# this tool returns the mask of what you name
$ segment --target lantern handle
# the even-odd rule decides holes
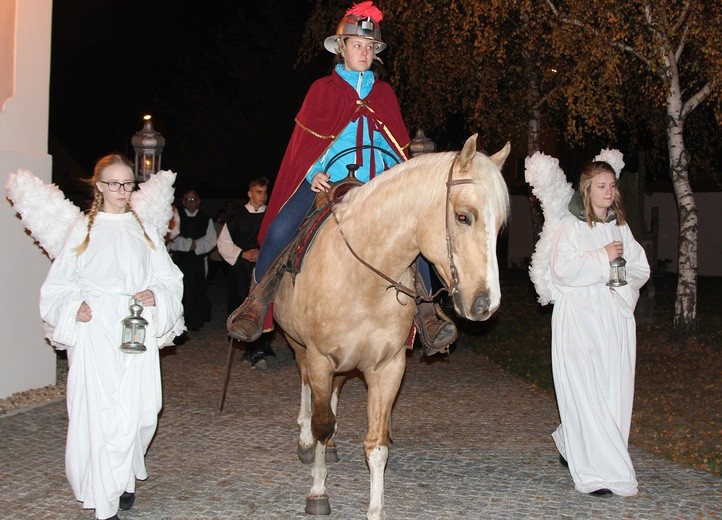
[[[130,309],[132,314],[134,311],[133,307],[137,306],[140,310],[137,310],[137,316],[140,316],[144,308],[140,301],[131,296],[129,299],[128,305]]]

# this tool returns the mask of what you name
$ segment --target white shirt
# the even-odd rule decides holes
[[[204,236],[195,240],[196,245],[195,250],[195,255],[203,255],[208,253],[216,247],[217,237],[216,231],[212,219],[209,218],[208,227]],[[190,251],[194,239],[178,236],[176,235],[169,244],[170,251],[182,251],[186,252]],[[198,210],[192,214],[185,209],[184,210],[189,217],[193,217],[198,214]],[[180,232],[180,226],[178,226],[178,232]],[[180,224],[180,218],[177,223]]]
[[[235,265],[238,258],[243,250],[234,243],[231,237],[226,224],[224,224],[218,237],[217,244],[218,251],[226,262],[231,265]],[[245,205],[246,210],[250,213],[265,213],[267,206],[263,205],[256,209],[250,202]]]

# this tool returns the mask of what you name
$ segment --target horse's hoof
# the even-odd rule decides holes
[[[300,460],[303,464],[310,464],[314,462],[315,456],[315,445],[312,445],[308,447],[304,447],[299,445],[297,449],[297,453]]]
[[[338,454],[336,446],[330,447],[327,446],[326,450],[325,459],[327,463],[336,463],[340,461]]]
[[[329,515],[331,511],[330,505],[328,497],[324,495],[320,497],[306,497],[306,504],[305,513],[311,515]]]

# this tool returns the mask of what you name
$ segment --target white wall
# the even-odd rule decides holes
[[[52,0],[0,0],[0,26],[7,28],[10,16],[14,19],[14,31],[3,30],[0,34],[0,66],[7,70],[9,58],[13,73],[0,78],[0,93],[9,92],[10,97],[4,102],[0,98],[0,181],[3,191],[9,173],[21,168],[29,170],[45,181],[51,181],[51,158],[47,152]],[[26,233],[10,203],[3,197],[0,207],[0,236],[4,242],[0,250],[0,263],[2,267],[0,295],[0,399],[23,390],[42,387],[56,382],[56,357],[54,351],[43,339],[38,308],[38,292],[49,266],[49,260]]]
[[[716,192],[695,193],[694,197],[698,212],[698,275],[703,276],[722,276],[722,216],[722,193]],[[659,260],[668,259],[672,261],[670,269],[676,272],[678,261],[678,245],[679,229],[678,212],[673,193],[655,193],[645,197],[645,218],[649,224],[651,216],[652,207],[658,207],[660,224],[658,254]]]
[[[722,276],[722,239],[722,230],[722,193],[695,193],[694,196],[698,211],[698,275],[703,276]],[[676,202],[672,193],[656,193],[645,196],[644,210],[645,226],[649,229],[653,207],[658,207],[659,216],[658,258],[661,260],[668,259],[672,261],[668,271],[676,272],[678,261],[678,247],[679,225]],[[509,228],[509,266],[520,265],[525,257],[530,257],[532,253],[533,243],[531,218],[527,196],[512,196],[512,216]]]

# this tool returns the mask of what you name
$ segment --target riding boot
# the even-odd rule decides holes
[[[424,356],[430,356],[440,352],[448,352],[449,347],[458,338],[458,332],[455,324],[438,306],[431,302],[422,302],[417,305],[416,313],[414,319],[420,338],[421,342],[424,347]]]
[[[287,255],[282,253],[276,258],[260,281],[256,283],[254,278],[248,297],[244,301],[229,317],[226,323],[229,335],[235,339],[249,343],[259,338],[263,332],[263,323],[279,283],[287,269],[286,263]]]
[[[441,310],[439,306],[429,301],[424,301],[417,304],[416,313],[414,317],[414,322],[419,333],[421,342],[424,347],[424,356],[430,356],[440,352],[448,352],[449,346],[458,338],[458,332],[456,326],[452,320]],[[423,296],[428,296],[429,293],[420,276],[416,276],[416,291]]]

